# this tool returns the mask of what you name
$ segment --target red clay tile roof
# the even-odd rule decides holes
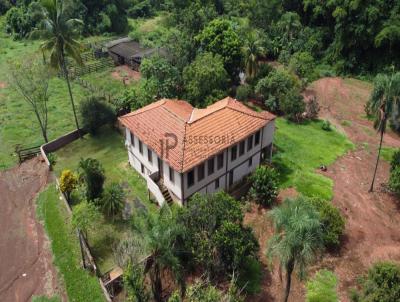
[[[121,123],[162,158],[175,170],[182,173],[189,170],[205,160],[257,131],[276,117],[268,111],[256,112],[232,98],[228,97],[202,109],[193,108],[187,101],[163,99],[119,118]],[[170,146],[176,143],[175,148],[166,148],[166,143]]]

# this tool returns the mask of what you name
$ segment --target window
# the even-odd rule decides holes
[[[231,161],[234,161],[237,157],[237,145],[236,145],[232,147],[231,150]]]
[[[170,166],[169,168],[169,178],[172,183],[174,183],[174,171]]]
[[[248,163],[249,168],[251,165],[252,167],[252,157],[250,157]]]
[[[255,145],[257,146],[260,142],[260,131],[258,131],[255,135]]]
[[[190,187],[194,185],[194,170],[192,170],[188,172],[187,177],[188,187]]]
[[[232,169],[229,173],[229,185],[230,187],[233,183],[233,171]]]
[[[148,151],[148,161],[152,163],[152,152],[149,148]]]
[[[200,181],[204,179],[205,173],[205,166],[204,164],[200,164],[197,169],[198,175],[198,181]]]
[[[245,142],[244,140],[240,142],[239,147],[239,156],[242,156],[244,154],[245,150]]]
[[[139,150],[142,155],[143,153],[143,146],[142,141],[139,140]]]
[[[135,146],[134,135],[131,131],[130,133],[131,143],[132,146]]]
[[[215,189],[218,189],[220,185],[219,183],[219,179],[218,177],[215,181]]]
[[[141,164],[141,173],[144,174],[144,166],[145,165]]]
[[[224,155],[225,154],[222,153],[218,154],[217,159],[217,169],[220,170],[223,166]]]
[[[208,175],[210,175],[214,173],[214,157],[208,160]]]
[[[253,136],[252,134],[249,138],[248,136],[248,141],[247,145],[248,143],[247,147],[247,151],[250,151],[252,149],[253,145]]]

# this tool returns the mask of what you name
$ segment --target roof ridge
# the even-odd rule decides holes
[[[180,171],[182,174],[184,164],[185,154],[186,139],[187,123],[185,123],[184,130],[183,141],[182,152],[182,156],[181,167]]]
[[[191,124],[192,124],[206,117],[207,117],[212,114],[228,107],[229,102],[231,98],[229,96],[215,103],[210,105],[214,105],[228,98],[227,103],[226,105],[217,109],[216,110],[209,113],[200,117],[193,121],[191,121],[192,115],[193,117],[194,110],[206,110],[209,106],[208,106],[205,108],[198,108],[194,107],[192,112],[191,117],[188,123]]]
[[[251,112],[246,112],[237,108],[235,108],[231,106],[228,105],[225,107],[235,111],[239,112],[243,114],[245,114],[249,116],[255,117],[264,120],[272,120],[266,117],[263,117],[259,112],[255,112],[249,113]],[[247,108],[252,111],[254,111],[250,108]]]
[[[148,105],[137,110],[120,117],[123,118],[128,117],[135,116],[139,115],[155,108],[156,108],[160,107],[165,104],[166,100],[167,99],[160,99],[162,100],[148,104]]]
[[[187,121],[181,117],[177,114],[172,111],[166,107],[164,106],[161,107],[176,117],[180,120],[184,122],[186,125]],[[164,102],[163,106],[165,104]]]

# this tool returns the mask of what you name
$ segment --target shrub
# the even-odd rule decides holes
[[[78,179],[76,175],[70,170],[63,170],[61,174],[60,181],[60,189],[65,195],[68,201],[70,201],[71,194],[72,192],[76,187],[78,183]]]
[[[362,288],[360,292],[354,292],[352,297],[353,301],[383,302],[389,302],[400,301],[400,266],[397,264],[389,262],[379,262],[374,265],[370,268],[366,277],[361,282],[361,286]]]
[[[400,194],[400,166],[397,166],[390,171],[389,186],[390,190],[395,193],[398,194]]]
[[[306,103],[306,109],[305,107],[306,113],[306,118],[312,119],[316,119],[318,116],[320,109],[317,99],[315,96],[312,96]]]
[[[307,290],[306,297],[306,302],[335,302],[339,301],[337,291],[337,278],[333,272],[326,270],[320,270],[315,274],[314,278],[308,281],[306,286]]]
[[[57,161],[57,157],[55,153],[49,153],[47,156],[50,166],[51,170],[53,168]]]
[[[338,208],[332,205],[330,201],[315,198],[313,199],[309,199],[314,208],[319,212],[321,221],[323,228],[323,237],[324,245],[330,248],[337,247],[340,243],[340,237],[343,235],[345,227],[345,221]]]
[[[116,119],[116,115],[114,111],[110,106],[105,103],[105,98],[92,96],[84,101],[80,104],[80,111],[82,118],[82,128],[94,136],[97,132],[97,129],[101,126],[107,124],[112,125]]]
[[[321,130],[328,131],[332,131],[332,129],[330,121],[326,120],[324,120],[321,127],[323,129]]]
[[[400,166],[400,149],[398,150],[396,150],[393,154],[390,164],[391,169],[390,169],[391,171]]]
[[[298,53],[294,53],[290,59],[289,64],[289,68],[300,77],[303,79],[304,83],[307,83],[314,80],[315,79],[314,70],[314,64],[315,60],[309,52],[296,52]]]
[[[83,180],[86,186],[86,198],[91,201],[97,198],[102,194],[103,190],[103,186],[105,179],[104,170],[99,161],[91,158],[81,159],[79,165],[80,171],[81,169],[80,175],[80,179]]]
[[[72,226],[82,231],[87,240],[88,238],[88,231],[96,228],[98,224],[102,217],[100,213],[97,209],[95,205],[86,201],[82,201],[82,202],[75,206],[72,211]]]
[[[122,211],[124,207],[125,195],[123,188],[120,184],[116,183],[111,183],[110,185],[106,187],[100,201],[101,203],[101,207],[105,214],[109,216],[114,218],[117,215],[121,214]]]
[[[240,100],[241,101],[246,101],[251,97],[254,95],[253,90],[251,86],[246,84],[245,85],[241,85],[237,88],[236,93],[236,99]]]
[[[250,180],[252,183],[249,193],[252,198],[259,204],[265,206],[271,206],[275,201],[278,194],[278,175],[276,171],[272,168],[265,166],[261,166],[256,169],[256,171],[251,175]]]

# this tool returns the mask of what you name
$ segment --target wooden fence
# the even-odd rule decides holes
[[[85,75],[90,73],[99,71],[109,67],[113,67],[114,66],[114,62],[113,61],[110,57],[105,57],[107,58],[102,58],[98,59],[92,63],[90,63],[80,66],[74,65],[76,66],[70,66],[68,67],[69,71],[69,74],[71,78],[75,78],[79,76]]]
[[[15,147],[15,151],[18,156],[19,162],[20,164],[24,161],[31,158],[36,156],[41,152],[40,149],[41,146],[25,147],[22,146],[22,145],[18,145]]]

